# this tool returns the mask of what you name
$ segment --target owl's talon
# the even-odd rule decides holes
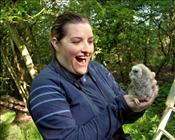
[[[136,98],[134,98],[133,101],[136,105],[139,105],[140,103],[140,101]]]

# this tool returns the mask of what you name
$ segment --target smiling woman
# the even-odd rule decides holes
[[[61,65],[62,65],[68,70],[73,73],[78,75],[82,75],[86,73],[89,61],[94,50],[93,39],[93,34],[92,29],[90,23],[88,19],[82,16],[76,16],[72,14],[68,13],[67,14],[60,16],[56,20],[52,29],[51,38],[51,43],[55,51],[55,54],[57,59]],[[61,25],[65,24],[64,25],[64,26]]]
[[[92,42],[93,35],[91,27],[89,23],[87,22],[83,22],[81,23],[67,23],[64,28],[64,30],[66,30],[65,36],[59,41],[57,40],[56,36],[53,36],[51,39],[52,46],[54,47],[56,55],[56,57],[60,64],[62,65],[68,70],[73,73],[78,75],[82,75],[86,73],[89,61],[94,50],[93,40]]]
[[[58,16],[51,30],[50,42],[54,50],[54,56],[52,62],[43,70],[38,74],[32,83],[30,90],[30,93],[28,101],[28,105],[29,111],[38,129],[45,140],[120,140],[130,140],[130,136],[123,133],[122,126],[124,124],[133,122],[143,115],[143,111],[151,105],[154,100],[154,96],[148,101],[142,102],[138,105],[134,104],[132,95],[123,95],[125,94],[114,79],[110,72],[100,64],[94,61],[90,61],[92,55],[94,51],[93,34],[89,20],[84,16],[73,13],[65,13]],[[156,85],[152,84],[154,89]]]

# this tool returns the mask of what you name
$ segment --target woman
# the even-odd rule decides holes
[[[65,13],[58,16],[51,30],[51,37],[50,41],[54,51],[54,60],[43,70],[39,74],[32,83],[28,104],[28,107],[32,117],[37,127],[44,139],[49,140],[120,140],[130,138],[123,135],[122,126],[124,124],[133,122],[143,115],[144,110],[148,108],[153,102],[155,97],[151,97],[149,101],[142,102],[138,105],[134,104],[132,95],[125,95],[108,70],[98,63],[90,60],[94,51],[93,34],[89,20],[85,17],[74,13]],[[153,73],[152,78],[153,87],[156,91],[156,83]]]

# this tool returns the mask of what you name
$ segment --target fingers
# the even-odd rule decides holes
[[[152,84],[152,86],[157,85],[157,80],[155,78],[155,73],[153,72],[151,72],[151,76],[150,76]]]
[[[154,79],[156,75],[155,72],[151,72],[151,79]]]
[[[151,72],[150,78],[151,77],[152,86],[153,96],[157,96],[159,88],[158,89],[157,80],[155,78],[156,75],[155,72]]]
[[[132,95],[128,96],[124,95],[126,96],[125,99],[129,107],[135,112],[140,112],[144,110],[145,110],[151,106],[154,101],[156,97],[155,95],[151,96],[148,100],[143,100],[139,102],[141,103],[137,104],[134,102],[133,103],[134,97],[135,96],[130,96]]]
[[[157,97],[159,89],[158,85],[155,85],[152,89],[153,90],[153,94],[156,98]]]
[[[155,79],[152,80],[152,85],[155,86],[153,85],[157,85],[157,80]]]
[[[153,102],[148,101],[150,102],[143,102],[139,104],[137,108],[138,108],[138,111],[142,111],[150,107],[152,103]]]
[[[131,109],[132,111],[136,112],[140,112],[146,109],[150,106],[151,106],[151,105],[154,100],[153,98],[155,97],[152,97],[149,101],[145,101],[141,102],[138,104],[137,105],[134,101],[133,103],[134,97],[135,96],[129,95],[125,95],[124,97],[128,105]]]
[[[139,104],[135,104],[134,102],[134,105],[132,109],[134,112],[140,112],[144,110],[145,110],[151,106],[151,102],[140,102]]]

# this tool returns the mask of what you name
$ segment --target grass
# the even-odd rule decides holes
[[[33,121],[17,122],[14,121],[16,116],[16,113],[12,111],[7,111],[9,112],[6,112],[1,115],[0,130],[0,140],[42,140],[42,138],[34,124]]]
[[[145,112],[144,116],[135,122],[136,123],[124,125],[124,131],[130,133],[133,139],[134,140],[151,140],[156,131],[161,118],[164,110],[165,108],[165,102],[170,89],[171,85],[166,84],[166,85],[161,86],[159,91],[159,95],[153,105]],[[3,113],[3,115],[1,115],[0,130],[0,140],[42,140],[42,138],[32,121],[22,122],[15,122],[15,118],[16,114],[17,113],[8,111],[8,112]],[[168,130],[174,137],[175,135],[175,126],[174,128],[175,120],[175,112],[171,117],[167,125],[166,130]],[[167,138],[163,137],[162,136],[162,140],[167,140]]]

